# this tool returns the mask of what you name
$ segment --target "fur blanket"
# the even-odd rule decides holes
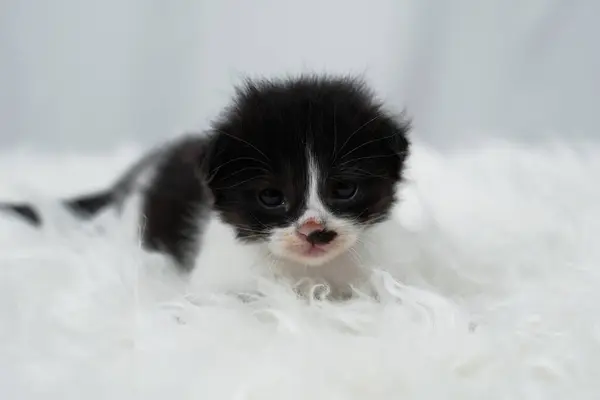
[[[384,266],[373,266],[381,297],[378,302],[365,297],[343,303],[298,299],[290,289],[267,281],[260,286],[261,296],[248,301],[228,293],[206,290],[194,293],[159,256],[146,254],[139,249],[129,210],[119,219],[110,211],[82,227],[54,205],[52,198],[97,188],[110,182],[140,151],[130,147],[111,154],[45,154],[29,151],[3,152],[0,158],[0,198],[10,200],[33,198],[52,216],[52,223],[39,232],[6,215],[0,216],[0,399],[16,399],[296,399],[600,399],[600,184],[600,146],[573,147],[555,146],[524,147],[502,142],[443,154],[418,144],[413,154],[403,202],[396,215],[404,233],[396,255],[403,265],[393,274]],[[223,259],[220,268],[226,269],[231,259]]]

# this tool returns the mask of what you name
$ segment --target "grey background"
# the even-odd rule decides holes
[[[406,108],[415,119],[416,133],[423,140],[439,145],[471,143],[494,135],[523,141],[560,139],[593,140],[600,138],[599,102],[600,98],[600,27],[596,21],[600,13],[600,2],[592,0],[367,0],[250,0],[107,0],[92,2],[77,0],[1,0],[0,7],[0,147],[27,146],[55,149],[109,149],[124,142],[154,143],[187,130],[202,130],[228,98],[233,84],[244,76],[273,75],[303,71],[363,73],[395,109]]]

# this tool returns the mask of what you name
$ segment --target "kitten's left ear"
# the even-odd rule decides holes
[[[395,119],[392,119],[392,128],[394,132],[392,135],[392,143],[393,151],[397,154],[404,160],[408,156],[410,149],[411,142],[410,141],[409,136],[412,126],[412,122],[406,115],[404,111],[400,116]]]

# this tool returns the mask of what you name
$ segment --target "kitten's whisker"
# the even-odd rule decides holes
[[[257,167],[247,167],[235,171],[229,175],[224,178],[224,181],[226,181],[239,174],[246,171],[255,170],[259,171],[264,173],[268,176],[270,173],[263,168]]]
[[[220,187],[214,188],[215,191],[226,190],[231,189],[237,187],[246,183],[260,178],[259,176],[255,176],[239,182],[233,185],[224,187]]]
[[[268,230],[272,229],[266,225],[261,221],[255,215],[251,213],[248,214],[259,224],[264,228]]]
[[[270,164],[265,161],[259,159],[254,157],[248,157],[240,156],[224,162],[214,169],[218,170],[224,166],[237,161],[247,160],[250,161],[256,161],[256,162],[264,165],[268,168],[270,169]]]
[[[350,247],[348,250],[349,252],[350,258],[354,261],[357,266],[361,266],[362,265],[362,261],[361,257],[357,251],[354,247]]]
[[[352,217],[352,221],[356,224],[360,224],[360,218],[366,213],[370,211],[368,210],[370,209],[366,208],[365,209],[353,218]]]
[[[378,178],[384,180],[389,180],[393,179],[392,177],[385,175],[376,174],[370,171],[360,168],[353,166],[350,170],[346,171],[342,174],[336,175],[332,175],[331,178],[333,180],[339,180],[344,181],[348,179],[357,178],[369,177]]]
[[[360,168],[354,168],[354,170],[347,174],[345,175],[349,178],[356,177],[368,177],[379,178],[384,180],[388,180],[391,179],[389,176],[377,174],[371,172]]]
[[[369,221],[370,224],[378,223],[387,219],[388,217],[389,219],[389,214],[385,213],[378,213],[380,214],[375,214]]]
[[[349,136],[343,144],[337,152],[341,152],[349,141],[350,141],[352,137],[374,121],[381,117],[379,114],[377,115],[366,122],[358,128],[350,135]],[[334,162],[337,158],[338,157],[334,157]]]
[[[245,227],[233,224],[232,226],[236,228],[237,230],[241,230],[243,231],[257,233],[264,234],[265,232],[257,230],[250,228]]]
[[[235,229],[243,235],[239,235],[238,233],[238,237],[241,237],[245,239],[264,239],[267,237],[267,233],[263,231],[255,230],[237,226],[234,225]]]
[[[237,140],[249,146],[255,150],[263,156],[269,161],[271,161],[269,157],[263,152],[254,145],[250,143],[245,140],[234,135],[228,133],[222,130],[217,130],[215,131],[219,133],[229,137],[235,140]]]
[[[383,155],[376,155],[361,157],[359,157],[344,161],[340,163],[339,162],[339,166],[343,166],[360,160],[374,159],[379,158],[386,158],[391,157],[396,155],[394,154],[387,154]]]
[[[225,165],[238,161],[242,160],[255,161],[259,163],[267,166],[267,168],[264,168],[260,169],[260,167],[255,167],[256,169],[261,170],[268,174],[272,173],[269,164],[263,161],[256,158],[250,157],[240,157],[229,160],[221,164],[213,170],[211,174],[207,180],[210,182]]]
[[[398,135],[398,133],[394,133],[394,134],[378,138],[373,139],[362,143],[356,146],[356,147],[349,151],[344,154],[340,159],[343,159],[357,150],[367,145],[375,142],[392,138]]]
[[[264,239],[265,237],[265,235],[255,234],[253,235],[248,235],[238,236],[238,237],[240,240],[245,239],[250,239],[248,240],[257,239]]]
[[[371,242],[371,241],[367,239],[366,241],[364,238],[361,238],[357,239],[357,245],[361,246],[361,250],[363,254],[365,254],[369,257],[373,256],[372,255],[372,250],[373,248],[377,248],[374,242]]]

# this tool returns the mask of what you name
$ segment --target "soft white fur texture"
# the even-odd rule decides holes
[[[0,217],[0,399],[312,399],[600,399],[600,146],[587,145],[577,150],[559,144],[526,148],[506,143],[491,143],[485,146],[442,154],[423,146],[415,146],[396,226],[384,241],[387,262],[372,266],[383,270],[374,274],[382,299],[379,303],[365,298],[344,303],[298,300],[288,288],[266,280],[256,284],[262,295],[245,302],[222,287],[195,286],[178,278],[160,257],[144,254],[136,243],[131,209],[120,220],[110,211],[89,226],[79,227],[53,204],[50,198],[103,186],[140,153],[133,147],[111,155],[44,154],[31,152],[3,153],[0,158],[0,196],[9,200],[35,196],[52,218],[51,225],[38,232],[7,216]],[[244,261],[244,251],[223,247],[222,259],[207,267],[227,277]]]

